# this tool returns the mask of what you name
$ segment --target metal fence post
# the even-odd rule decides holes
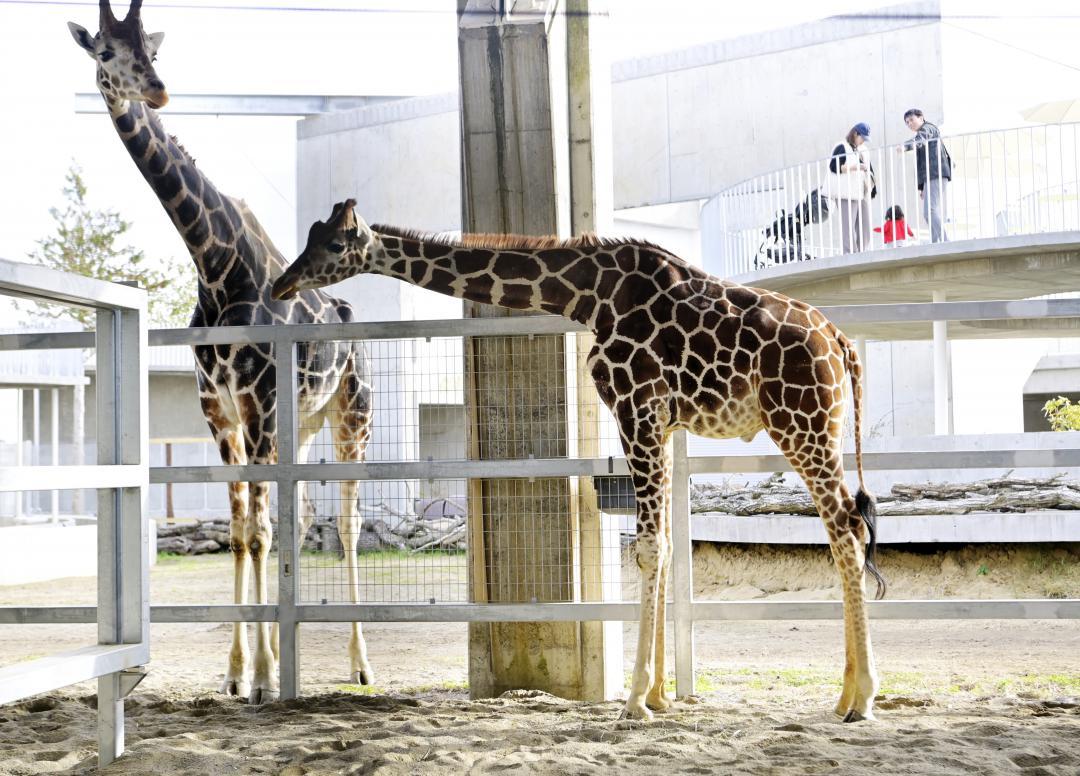
[[[673,433],[672,446],[673,456],[671,506],[672,532],[672,573],[676,676],[676,696],[682,698],[693,694],[695,685],[694,626],[692,615],[693,592],[692,581],[692,546],[690,526],[689,465],[687,446],[687,431],[680,430]]]
[[[98,313],[96,342],[97,386],[98,464],[139,465],[144,473],[140,486],[99,490],[98,514],[98,639],[100,644],[141,644],[149,650],[149,591],[145,501],[149,484],[147,333],[144,310],[103,310]],[[124,698],[145,675],[141,669],[110,673],[98,678],[98,720],[99,766],[106,766],[124,751]]]
[[[298,695],[299,673],[298,622],[296,608],[299,595],[299,548],[302,537],[297,537],[298,499],[298,483],[287,475],[277,480],[278,529],[278,615],[279,637],[279,689],[282,700],[294,698]],[[296,346],[286,333],[277,338],[274,344],[276,358],[277,456],[278,464],[292,464],[296,462],[295,438],[296,424]]]

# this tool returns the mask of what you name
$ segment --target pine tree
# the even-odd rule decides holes
[[[65,177],[63,208],[50,208],[50,214],[56,226],[54,233],[38,242],[38,248],[29,256],[33,262],[52,269],[110,281],[134,281],[149,294],[149,325],[167,327],[186,326],[195,305],[194,273],[182,262],[172,258],[158,262],[159,268],[152,267],[143,252],[127,244],[123,238],[131,226],[117,211],[93,209],[86,201],[87,188],[78,165],[72,164]],[[96,312],[92,310],[51,304],[36,303],[28,310],[35,316],[75,321],[85,329],[94,329]]]

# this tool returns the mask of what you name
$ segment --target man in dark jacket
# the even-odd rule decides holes
[[[946,241],[947,237],[944,227],[944,215],[946,208],[946,183],[951,180],[951,159],[940,136],[939,128],[926,120],[922,111],[914,108],[905,112],[904,120],[909,129],[915,132],[915,136],[904,144],[901,150],[915,150],[916,159],[917,181],[921,199],[923,216],[930,228],[932,242]]]

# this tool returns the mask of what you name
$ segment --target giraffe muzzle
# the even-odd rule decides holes
[[[166,90],[162,89],[144,94],[144,98],[148,106],[155,110],[159,110],[169,103],[169,96]]]
[[[298,291],[299,281],[295,278],[291,277],[286,273],[279,277],[274,283],[271,290],[271,297],[275,300],[288,300],[295,296]]]

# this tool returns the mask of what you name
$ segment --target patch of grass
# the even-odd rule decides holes
[[[879,689],[879,694],[896,695],[906,695],[926,693],[931,683],[925,675],[917,672],[896,672],[886,671],[881,674],[881,683]],[[960,685],[951,685],[958,693]]]
[[[976,576],[985,576],[989,574],[989,567],[985,564],[980,564],[976,571]]]
[[[1080,695],[1080,673],[1075,674],[1025,674],[1000,680],[993,684],[993,689],[996,693],[1006,695],[1021,695],[1026,697],[1045,698]]]
[[[403,692],[410,694],[421,694],[433,692],[447,692],[468,691],[469,686],[467,681],[462,681],[448,680],[442,682],[408,687],[403,689]]]
[[[379,695],[384,693],[384,689],[371,685],[363,685],[347,683],[336,685],[336,689],[342,692],[366,696]]]
[[[189,571],[206,565],[205,561],[199,559],[203,556],[182,554],[166,552],[159,552],[157,555],[157,563],[159,567],[166,567],[170,570]]]

